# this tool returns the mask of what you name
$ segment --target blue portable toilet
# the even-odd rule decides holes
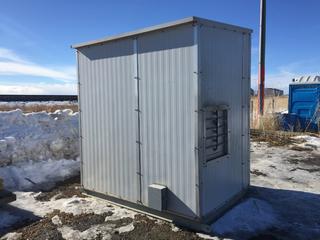
[[[319,131],[320,117],[320,76],[308,76],[294,79],[293,78],[293,82],[289,85],[289,94],[288,111],[288,115],[285,122],[289,125],[294,126],[294,129],[298,130]]]

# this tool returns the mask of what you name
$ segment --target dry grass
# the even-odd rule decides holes
[[[292,137],[296,136],[301,135],[301,133],[291,132],[279,131],[267,130],[255,129],[251,129],[250,134],[252,140],[258,142],[267,142],[270,147],[275,146],[286,146],[290,145],[297,144],[304,142],[306,140],[300,139],[296,139]]]
[[[266,117],[267,118],[262,120],[263,127],[266,129],[278,130],[277,129],[271,116],[274,114],[283,112],[287,110],[288,110],[288,96],[286,95],[287,96],[269,97],[265,97],[264,112],[264,116],[268,116]],[[257,96],[252,96],[250,102],[250,127],[253,128],[260,128],[259,126],[258,105],[258,101]]]
[[[278,112],[282,112],[288,110],[288,95],[284,95],[282,96],[276,96],[270,97],[272,96],[266,96],[265,99],[264,110],[264,114],[266,114]],[[251,99],[251,104],[252,110],[253,112],[257,112],[258,108],[258,100],[257,96],[252,96]]]
[[[265,131],[266,130],[270,130],[275,131],[280,130],[280,125],[279,118],[274,114],[266,114],[258,119],[254,122],[252,128],[256,129],[260,129]]]
[[[9,111],[19,109],[26,113],[35,112],[39,112],[43,111],[50,112],[54,112],[57,110],[66,109],[70,109],[74,112],[77,112],[78,110],[78,105],[76,102],[72,102],[63,104],[55,104],[57,105],[52,104],[48,104],[39,102],[40,103],[30,104],[21,103],[11,104],[13,103],[7,104],[1,104],[0,107],[0,111]]]

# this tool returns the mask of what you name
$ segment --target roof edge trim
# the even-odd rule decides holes
[[[93,45],[103,44],[103,43],[120,39],[129,37],[133,37],[142,34],[159,30],[168,28],[185,24],[190,23],[195,23],[202,24],[207,26],[211,26],[228,30],[244,32],[245,33],[249,33],[249,34],[253,31],[250,29],[241,27],[214,21],[193,16],[174,21],[148,27],[137,30],[124,33],[91,41],[86,42],[72,45],[71,48],[72,48],[76,49]]]

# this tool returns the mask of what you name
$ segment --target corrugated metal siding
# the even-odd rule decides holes
[[[242,147],[243,155],[242,153],[243,173],[243,188],[247,188],[250,183],[250,108],[251,74],[251,35],[248,33],[243,34],[243,70],[242,93],[242,120],[243,118],[242,129]]]
[[[202,96],[203,106],[220,105],[228,105],[230,109],[228,113],[228,127],[230,131],[229,154],[225,156],[209,162],[201,170],[201,177],[202,185],[200,199],[201,197],[201,209],[202,215],[207,215],[215,209],[219,207],[242,190],[243,175],[242,166],[243,147],[242,140],[243,123],[244,119],[242,105],[244,91],[242,82],[243,70],[243,34],[236,32],[202,26],[200,29],[200,46],[201,68]]]
[[[141,121],[142,183],[143,195],[142,200],[144,204],[148,204],[148,196],[147,191],[148,185],[155,183],[166,185],[169,189],[168,210],[193,217],[197,209],[196,198],[196,161],[195,148],[196,104],[197,90],[194,86],[194,57],[194,48],[193,29],[192,24],[188,25],[143,35],[138,38],[138,56],[141,99]]]
[[[80,91],[81,99],[82,149],[83,173],[82,171],[83,184],[86,189],[92,190],[97,192],[104,193],[135,202],[138,200],[137,163],[136,140],[136,114],[135,110],[136,104],[134,70],[133,39],[126,39],[108,43],[104,45],[81,49],[78,57],[79,65]]]

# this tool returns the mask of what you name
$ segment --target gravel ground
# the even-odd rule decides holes
[[[106,226],[110,226],[110,228],[105,228],[105,231],[100,232],[94,239],[103,239],[106,235],[111,239],[117,239],[115,240],[126,239],[134,240],[137,239],[164,239],[189,240],[202,239],[197,234],[187,231],[172,231],[172,227],[170,224],[163,222],[159,223],[157,219],[152,219],[144,215],[137,215],[133,218],[126,218],[115,220],[105,221],[105,217],[113,213],[97,214],[82,214],[76,216],[72,214],[62,213],[58,211],[54,211],[53,213],[49,214],[39,221],[24,227],[16,231],[18,239],[24,240],[29,239],[41,240],[44,239],[64,239],[60,229],[61,226],[66,226],[71,228],[80,232],[84,232],[94,226],[99,225],[101,227]],[[129,225],[133,225],[133,230],[128,232],[119,230],[120,229],[128,226]]]

